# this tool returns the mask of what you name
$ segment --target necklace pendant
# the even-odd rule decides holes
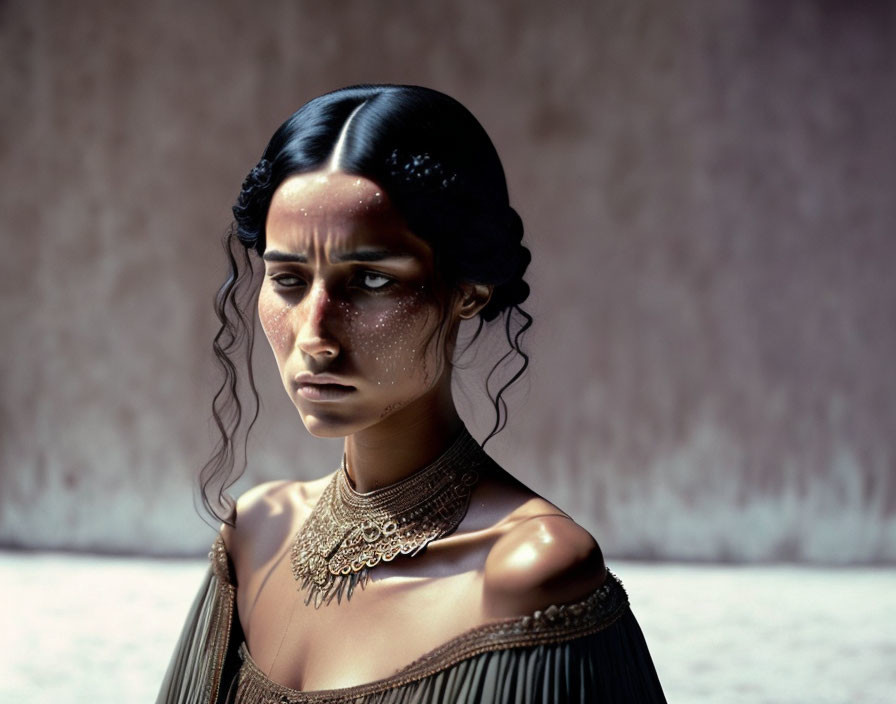
[[[360,526],[359,528],[361,536],[366,543],[375,543],[382,535],[382,531],[375,521],[367,518]]]

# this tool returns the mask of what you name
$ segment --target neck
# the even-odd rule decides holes
[[[393,413],[382,422],[346,437],[345,444],[346,464],[349,477],[358,492],[365,493],[397,482],[434,461],[442,454],[460,430],[462,423],[457,413],[450,390],[450,376],[446,376],[433,390],[410,405]]]

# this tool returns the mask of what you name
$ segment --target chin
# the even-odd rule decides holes
[[[304,421],[305,426],[310,435],[319,438],[328,438],[345,437],[351,434],[351,430],[344,430],[336,426],[328,424],[323,424],[312,421],[312,422]]]
[[[337,414],[327,414],[319,412],[300,412],[302,421],[307,431],[314,437],[324,438],[345,437],[359,430],[358,423]]]
[[[312,436],[322,438],[346,437],[377,425],[393,415],[408,404],[402,403],[392,403],[375,414],[368,412],[350,414],[344,412],[340,413],[335,407],[331,410],[327,408],[299,409],[300,416],[306,429]]]

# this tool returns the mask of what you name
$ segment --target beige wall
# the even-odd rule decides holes
[[[0,91],[2,123],[2,374],[0,384],[0,544],[168,553],[200,551],[211,537],[191,508],[191,475],[210,451],[209,402],[215,380],[208,346],[215,326],[209,301],[224,272],[218,242],[239,184],[279,122],[306,100],[326,90],[356,82],[419,82],[455,95],[478,115],[499,148],[532,251],[532,374],[512,399],[510,427],[490,448],[509,469],[591,527],[609,554],[704,559],[799,559],[840,562],[896,560],[896,276],[896,14],[889,3],[590,2],[563,8],[543,2],[48,2],[19,0],[0,4]],[[308,438],[283,392],[266,348],[256,358],[266,407],[250,448],[250,479],[320,476],[335,467],[338,447]],[[475,373],[464,376],[479,434],[491,423]]]

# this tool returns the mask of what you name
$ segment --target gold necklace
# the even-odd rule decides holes
[[[479,478],[479,468],[492,461],[464,427],[449,448],[435,461],[395,484],[366,493],[359,493],[350,485],[344,459],[296,536],[292,549],[292,571],[302,590],[307,592],[305,604],[313,603],[315,608],[336,598],[338,604],[344,595],[348,600],[356,586],[365,587],[369,570],[383,562],[390,562],[400,555],[416,556],[430,543],[453,532],[467,512],[472,490]]]

